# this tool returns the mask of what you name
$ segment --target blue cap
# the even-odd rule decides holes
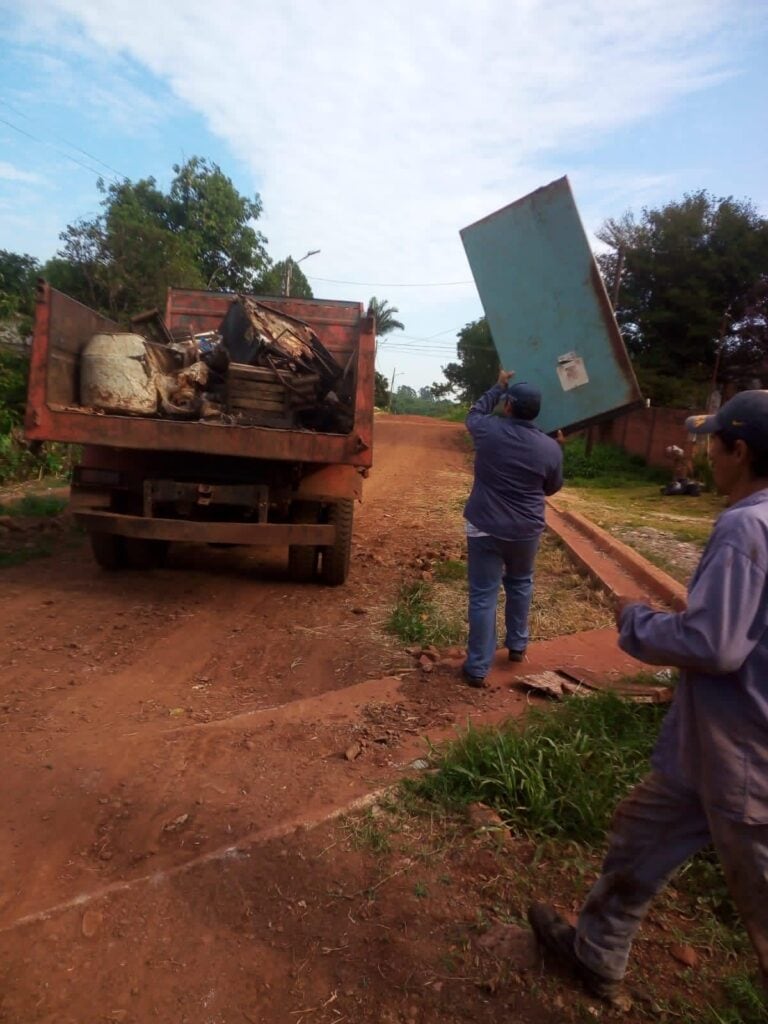
[[[540,390],[527,382],[517,382],[507,384],[506,399],[512,403],[512,412],[515,417],[526,420],[533,420],[540,412],[542,395]]]
[[[748,390],[739,393],[730,399],[714,414],[691,416],[686,421],[686,429],[693,434],[708,434],[721,432],[730,439],[742,439],[752,448],[761,451],[768,451],[768,390]]]

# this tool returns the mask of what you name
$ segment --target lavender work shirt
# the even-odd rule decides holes
[[[671,708],[663,724],[652,759],[653,768],[695,789],[705,804],[730,818],[751,824],[768,824],[768,488],[733,505],[720,516],[689,586],[687,610],[678,614],[655,612],[643,605],[629,605],[621,615],[619,645],[625,652],[647,663],[676,666],[682,670]]]

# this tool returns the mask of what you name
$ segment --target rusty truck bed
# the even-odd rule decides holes
[[[78,444],[161,451],[180,451],[261,459],[345,465],[366,468],[372,464],[374,327],[360,303],[271,297],[262,300],[274,308],[306,321],[343,368],[351,359],[355,380],[355,418],[350,434],[329,434],[310,431],[108,414],[78,407],[80,351],[94,333],[119,329],[116,324],[41,281],[38,291],[25,428],[29,440],[53,440]],[[217,328],[233,297],[223,293],[170,289],[165,317],[170,327],[189,325],[197,332]]]

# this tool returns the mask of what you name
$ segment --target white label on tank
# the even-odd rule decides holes
[[[578,356],[576,352],[569,352],[559,357],[556,368],[558,377],[564,391],[568,391],[589,383],[589,378],[582,358]]]

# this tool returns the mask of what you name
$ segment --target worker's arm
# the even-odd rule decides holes
[[[641,604],[627,604],[619,614],[619,646],[627,653],[650,664],[671,665],[713,675],[735,672],[741,667],[759,640],[766,626],[764,599],[766,571],[729,543],[720,543],[705,559],[689,594],[687,610],[679,614],[656,612]]]
[[[514,375],[514,371],[501,370],[496,384],[477,400],[471,407],[465,422],[469,432],[474,436],[482,429],[483,420],[493,412],[505,391],[509,381]]]

